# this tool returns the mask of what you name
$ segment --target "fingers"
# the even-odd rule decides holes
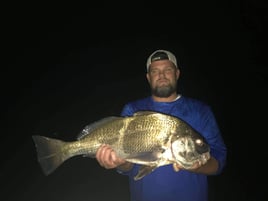
[[[175,172],[179,172],[181,168],[181,166],[177,163],[173,163],[173,168]]]
[[[197,161],[197,162],[193,164],[193,166],[189,169],[194,170],[202,166],[203,164],[199,161]]]
[[[112,168],[113,166],[113,162],[110,158],[112,150],[109,146],[105,145],[101,145],[98,150],[96,154],[96,158],[99,163],[102,167],[104,167],[108,169],[108,168]]]
[[[180,166],[178,164],[174,163],[173,164],[173,168],[175,172],[178,172],[180,170]]]
[[[97,151],[96,156],[97,161],[98,161],[101,166],[107,168],[105,169],[109,169],[114,168],[123,163],[124,163],[124,160],[117,157],[116,153],[115,152],[110,146],[106,145],[101,145]]]

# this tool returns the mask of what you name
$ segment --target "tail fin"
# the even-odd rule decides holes
[[[38,160],[40,164],[45,175],[49,175],[51,173],[66,160],[66,159],[70,157],[63,153],[62,148],[65,143],[66,142],[56,139],[54,139],[42,136],[34,135],[36,136],[32,136],[32,137],[34,141],[37,152]]]

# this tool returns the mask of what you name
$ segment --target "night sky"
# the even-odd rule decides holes
[[[207,102],[212,107],[228,149],[228,159],[226,168],[222,175],[209,178],[211,201],[267,200],[265,185],[267,181],[267,171],[264,164],[268,160],[265,140],[266,134],[267,94],[267,38],[268,8],[267,4],[251,0],[237,1],[208,2],[198,1],[174,5],[167,2],[155,6],[129,2],[125,5],[113,3],[96,6],[76,3],[51,4],[47,3],[12,3],[3,5],[4,15],[2,19],[2,43],[3,59],[1,71],[2,131],[0,180],[2,184],[1,191],[2,201],[28,201],[35,200],[44,201],[125,200],[129,200],[128,183],[127,178],[118,174],[113,170],[106,170],[100,167],[95,159],[76,157],[68,160],[49,176],[43,174],[37,161],[35,149],[31,136],[36,134],[67,140],[74,140],[79,132],[87,125],[102,118],[113,115],[119,115],[123,106],[126,102],[150,95],[149,87],[145,78],[146,59],[155,49],[167,49],[175,54],[181,66],[181,77],[178,84],[179,93]]]

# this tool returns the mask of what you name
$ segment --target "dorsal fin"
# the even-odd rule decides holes
[[[78,134],[77,138],[78,140],[89,134],[96,129],[103,126],[103,125],[113,121],[117,119],[120,119],[124,117],[109,116],[111,117],[106,117],[98,121],[92,123],[84,127],[84,129]]]

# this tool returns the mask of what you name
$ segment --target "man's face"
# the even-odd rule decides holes
[[[147,74],[147,79],[151,87],[152,94],[158,97],[168,97],[172,94],[176,92],[177,88],[177,81],[179,77],[180,72],[173,63],[168,60],[158,60],[160,61],[155,61],[151,63],[149,70]]]

